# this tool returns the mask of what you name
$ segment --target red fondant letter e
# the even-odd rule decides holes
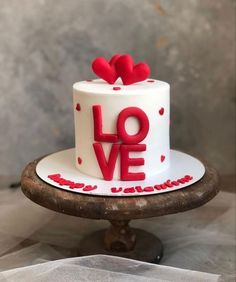
[[[144,111],[137,107],[128,107],[121,111],[118,117],[117,126],[117,132],[119,137],[125,145],[126,144],[137,144],[141,142],[146,136],[149,130],[149,121],[147,116]],[[139,131],[134,135],[129,135],[126,130],[125,127],[125,123],[127,119],[127,118],[132,117],[130,116],[137,118],[137,119],[139,123]]]
[[[146,150],[146,146],[145,144],[127,145],[122,145],[124,144],[120,145],[121,156],[121,160],[120,164],[121,166],[120,171],[121,175],[120,176],[121,180],[131,181],[144,180],[145,178],[145,173],[143,172],[129,172],[129,166],[139,166],[144,165],[144,159],[142,158],[129,158],[129,152],[139,152],[144,151]]]
[[[102,145],[99,143],[94,143],[93,145],[94,149],[97,159],[99,166],[105,180],[112,180],[113,178],[114,171],[116,162],[118,156],[120,145],[118,144],[113,144],[111,148],[110,154],[107,162]]]
[[[118,141],[118,137],[117,134],[103,133],[102,128],[102,113],[101,106],[99,105],[94,105],[93,108],[94,129],[94,139],[95,141],[104,142],[109,142],[114,143]]]

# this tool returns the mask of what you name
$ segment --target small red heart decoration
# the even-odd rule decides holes
[[[162,115],[164,114],[164,108],[163,107],[159,110],[159,114]]]
[[[77,111],[80,111],[81,109],[80,105],[81,104],[77,103],[76,108]]]
[[[115,68],[115,64],[117,60],[121,55],[117,54],[111,58],[109,62],[104,58],[103,57],[99,57],[95,59],[92,63],[92,69],[97,76],[103,79],[109,83],[110,84],[114,84],[118,77],[118,75]]]
[[[163,155],[161,155],[161,161],[162,163],[165,159],[165,156]]]
[[[133,60],[131,56],[129,55],[121,55],[117,60],[115,64],[116,71],[118,75],[119,76],[120,76],[124,85],[129,85],[138,82],[142,81],[148,78],[150,74],[150,69],[148,65],[142,62],[135,65]]]

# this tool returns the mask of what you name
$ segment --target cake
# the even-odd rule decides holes
[[[57,152],[45,157],[37,164],[36,171],[39,177],[51,185],[64,190],[87,194],[103,196],[138,196],[155,194],[177,190],[191,185],[203,177],[205,170],[204,166],[199,160],[185,153],[170,149],[169,134],[170,118],[170,85],[166,82],[150,78],[150,68],[145,62],[135,64],[133,58],[129,55],[116,54],[109,61],[102,57],[96,58],[92,63],[92,69],[98,78],[78,82],[73,85],[73,103],[75,127],[75,147]]]
[[[92,65],[93,71],[101,78],[77,82],[73,86],[73,97],[75,128],[75,164],[77,169],[84,174],[108,181],[116,180],[127,181],[141,181],[160,173],[168,169],[170,165],[169,127],[170,121],[169,117],[170,113],[170,87],[168,83],[158,80],[149,78],[150,70],[147,64],[141,63],[135,65],[130,55],[114,55],[109,62],[102,58],[95,59]]]

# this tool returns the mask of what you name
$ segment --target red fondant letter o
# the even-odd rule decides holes
[[[146,136],[149,130],[149,121],[147,116],[144,111],[137,107],[128,107],[121,111],[118,117],[117,124],[117,132],[119,137],[122,141],[123,143],[128,144],[137,144],[141,142]],[[127,119],[128,118],[132,116],[137,118],[139,122],[139,130],[137,134],[131,135],[128,134],[125,128],[125,123]]]

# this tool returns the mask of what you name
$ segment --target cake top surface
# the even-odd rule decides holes
[[[93,80],[89,80],[77,82],[73,85],[74,90],[91,93],[101,94],[124,95],[125,93],[130,94],[142,94],[151,91],[151,92],[169,88],[169,84],[163,81],[152,79],[147,79],[143,81],[128,85],[123,85],[121,79],[119,79],[113,84],[112,85],[107,83],[107,82],[102,79],[97,79]]]

